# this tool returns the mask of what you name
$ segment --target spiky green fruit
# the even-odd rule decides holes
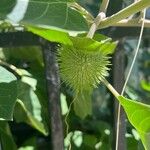
[[[103,48],[102,50],[102,44],[103,46],[105,45],[101,43],[87,38],[72,38],[73,46],[63,45],[60,49],[58,55],[59,65],[60,69],[60,73],[62,80],[70,86],[77,93],[82,93],[82,91],[87,90],[91,90],[92,88],[97,86],[101,79],[108,75],[108,70],[109,60],[109,56],[107,56],[104,50]]]

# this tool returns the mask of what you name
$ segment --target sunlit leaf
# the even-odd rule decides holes
[[[124,107],[124,109],[127,115],[129,120],[134,127],[135,127],[138,132],[140,136],[142,141],[145,148],[145,150],[149,150],[150,148],[150,141],[149,143],[150,137],[150,105],[148,105],[135,101],[128,99],[122,96],[119,96],[118,99],[123,107]]]
[[[44,38],[49,41],[53,42],[57,42],[58,43],[72,45],[72,42],[69,37],[69,34],[62,31],[53,30],[49,29],[46,29],[28,26],[28,28],[27,26],[28,31],[34,32],[33,33],[38,35]]]
[[[149,92],[150,92],[150,83],[147,82],[149,81],[143,80],[141,82],[141,87],[145,90]]]
[[[24,122],[28,124],[39,131],[40,132],[44,134],[44,135],[48,135],[48,131],[45,129],[44,124],[37,119],[31,114],[29,110],[27,110],[26,106],[24,104],[21,100],[17,100],[17,102],[15,108],[14,114],[15,118],[18,123],[20,122]]]
[[[67,114],[69,110],[68,109],[66,98],[66,96],[65,95],[61,93],[60,97],[61,107],[62,115],[63,115]]]
[[[41,111],[41,106],[39,102],[39,100],[33,89],[33,87],[31,87],[28,85],[29,83],[27,81],[28,80],[31,82],[30,84],[33,85],[35,84],[35,81],[30,79],[28,76],[28,79],[25,80],[21,80],[24,81],[19,83],[19,87],[20,93],[19,93],[17,102],[15,107],[14,116],[17,122],[24,122],[28,124],[36,129],[42,133],[46,135],[48,134],[47,128],[46,127],[44,123],[43,123]],[[26,81],[27,83],[22,83]]]
[[[75,37],[77,38],[72,37],[71,39],[74,44],[74,47],[78,49],[82,50],[86,52],[101,52],[105,54],[112,54],[114,51],[117,45],[117,42],[113,42],[111,39],[111,38],[104,36],[100,34],[96,34],[96,38],[94,39],[92,39],[84,37],[80,36],[82,37]]]

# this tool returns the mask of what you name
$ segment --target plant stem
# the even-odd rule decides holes
[[[84,8],[77,3],[75,2],[72,3],[71,1],[70,3],[68,3],[69,6],[73,8],[78,10],[80,12],[85,16],[86,20],[88,20],[89,23],[92,23],[94,19],[94,18],[91,13],[90,13]]]
[[[117,13],[113,15],[102,20],[101,21],[98,28],[99,29],[105,28],[111,26],[115,24],[123,19],[124,19],[132,15],[133,14],[134,14],[144,9],[145,8],[150,6],[150,0],[141,0],[139,1],[138,1],[123,9]]]
[[[140,20],[138,19],[139,20],[135,19],[127,20],[129,19],[125,19],[112,25],[113,26],[126,27],[141,27],[143,21],[142,20],[142,19]],[[146,19],[144,22],[144,27],[147,28],[145,27],[150,28],[150,20]]]
[[[93,38],[93,37],[98,26],[103,18],[105,18],[105,13],[104,12],[99,12],[99,13],[95,19],[94,22],[91,27],[87,35],[87,37],[92,38]],[[104,78],[101,79],[101,80],[107,87],[116,98],[118,98],[119,94],[108,81]],[[101,11],[105,11],[106,13],[106,10],[108,6],[109,0],[103,0],[102,3],[102,5],[100,9]]]
[[[121,95],[123,95],[127,84],[129,80],[131,74],[135,61],[137,57],[137,55],[139,51],[141,41],[143,33],[144,27],[144,23],[146,11],[146,9],[144,9],[143,14],[143,19],[141,29],[139,38],[136,50],[135,49],[135,54],[133,60],[131,64],[131,66],[127,75],[127,77],[124,84],[123,88],[121,92]],[[119,141],[119,137],[120,127],[119,129],[120,125],[120,118],[121,110],[121,106],[119,103],[118,110],[117,124],[117,128],[116,143],[116,150],[118,150]]]
[[[110,91],[116,98],[117,100],[119,95],[120,97],[120,95],[109,82],[104,78],[100,80],[106,85],[106,86]]]
[[[94,22],[90,28],[89,33],[88,31],[87,37],[92,39],[97,29],[98,25],[99,25],[101,20],[105,18],[106,16],[104,12],[100,12],[94,20]]]
[[[102,12],[106,13],[108,7],[109,1],[110,0],[103,0],[100,7],[100,11],[98,12]]]
[[[14,72],[21,77],[22,76],[23,76],[22,72],[17,68],[13,65],[12,64],[8,64],[8,63],[1,60],[0,61],[0,65],[4,66],[10,69]]]
[[[133,69],[133,67],[135,63],[136,57],[137,59],[137,54],[138,54],[141,42],[144,28],[144,22],[146,11],[146,9],[144,9],[144,14],[142,24],[140,33],[138,42],[135,52],[135,56],[134,54],[133,60],[131,64],[131,66],[127,75],[127,77],[122,90],[121,95],[123,95],[128,81],[130,76]]]
[[[100,10],[97,16],[94,20],[94,22],[91,26],[89,31],[87,35],[87,37],[92,39],[102,19],[104,19],[106,17],[106,13],[105,15],[109,2],[109,0],[103,0],[101,5]]]

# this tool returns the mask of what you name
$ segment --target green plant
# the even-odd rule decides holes
[[[150,149],[149,141],[150,125],[149,121],[150,109],[149,105],[146,105],[136,101],[127,99],[121,95],[109,84],[105,78],[108,74],[109,54],[113,53],[117,43],[116,42],[112,42],[110,38],[95,33],[96,30],[112,26],[135,26],[133,25],[141,26],[143,18],[144,21],[146,17],[128,20],[127,17],[144,9],[150,6],[150,0],[141,0],[135,3],[115,14],[107,18],[105,15],[109,1],[102,1],[100,12],[95,19],[90,13],[72,0],[55,0],[51,1],[47,0],[43,2],[37,0],[31,1],[27,1],[21,0],[17,3],[16,1],[8,1],[2,0],[0,8],[0,19],[7,19],[18,23],[27,30],[36,34],[50,41],[60,43],[60,48],[58,51],[58,60],[60,67],[60,74],[64,82],[70,86],[75,91],[75,99],[74,103],[75,107],[75,111],[79,116],[83,118],[91,113],[91,106],[89,101],[85,101],[86,95],[90,95],[93,89],[100,81],[104,83],[124,108],[131,123],[137,130],[139,132],[142,141],[146,150]],[[0,96],[2,100],[0,110],[2,120],[12,120],[12,116],[14,108],[24,114],[20,117],[14,112],[16,120],[26,122],[38,130],[46,135],[47,133],[46,120],[41,124],[40,118],[39,120],[34,113],[31,113],[30,107],[28,104],[24,104],[22,100],[26,98],[26,93],[17,95],[16,91],[16,77],[1,66],[0,70],[5,76],[0,82],[2,87],[6,86],[6,89],[2,88],[4,91]],[[13,68],[7,64],[7,66],[11,68],[21,76],[21,81],[18,85],[22,91],[27,91],[27,93],[32,93],[33,100],[39,101],[35,94],[35,83],[32,79],[32,77],[29,73],[19,69]],[[14,13],[18,13],[17,7],[18,3],[24,4],[23,14],[16,18]],[[8,99],[5,95],[5,91],[11,90],[11,87],[14,91],[7,105],[5,104]],[[42,65],[38,52],[36,52],[38,59],[39,69]],[[38,7],[40,11],[36,13],[32,7]],[[149,22],[144,25],[149,27]],[[80,34],[84,32],[89,34]],[[23,78],[30,78],[30,79],[26,80]],[[80,105],[80,108],[76,107]],[[86,107],[84,111],[82,109]],[[91,26],[90,29],[87,27]]]

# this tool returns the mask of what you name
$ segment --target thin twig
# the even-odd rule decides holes
[[[144,21],[145,17],[146,9],[144,11],[143,20],[142,24],[139,38],[137,47],[135,51],[135,53],[131,66],[127,75],[127,77],[124,84],[121,94],[122,96],[124,93],[125,89],[130,77],[133,67],[135,63],[136,57],[137,59],[137,54],[138,54],[141,41],[144,28]],[[120,127],[119,129],[120,123],[120,114],[121,106],[119,102],[118,111],[117,122],[117,126],[116,141],[116,150],[118,150],[118,145],[119,143],[118,144],[119,138],[119,131]]]
[[[87,19],[89,23],[92,23],[94,19],[94,18],[91,13],[90,13],[84,8],[77,3],[76,2],[72,3],[73,2],[67,4],[69,5],[69,6],[75,9],[76,9],[83,14],[86,19],[86,21]]]
[[[101,21],[105,18],[106,18],[106,12],[109,2],[109,0],[103,0],[101,6],[100,5],[100,10],[97,16],[94,20],[94,22],[91,26],[89,31],[87,35],[88,38],[93,38],[94,35]]]
[[[94,22],[90,28],[90,29],[87,35],[88,38],[93,38],[94,35],[97,29],[99,24],[100,24],[100,21],[106,17],[105,13],[104,12],[100,12],[94,20]]]
[[[0,65],[4,66],[10,69],[18,75],[21,76],[23,76],[22,72],[16,67],[15,66],[4,61],[0,60]]]
[[[129,6],[125,8],[113,15],[102,20],[101,21],[98,28],[99,29],[105,28],[111,26],[115,24],[123,19],[124,19],[132,15],[133,14],[134,14],[150,6],[150,0],[141,0],[137,2],[136,2]]]
[[[144,27],[144,23],[145,13],[145,9],[144,12],[143,20],[142,24],[140,34],[137,47],[135,51],[135,54],[130,68],[125,82],[122,90],[121,95],[123,95],[128,81],[131,74],[131,72],[135,63],[135,61],[137,57],[138,51],[139,53],[139,48],[140,46],[143,33]]]
[[[123,27],[141,27],[142,26],[143,20],[141,19],[142,20],[136,19],[130,19],[132,20],[126,19],[125,19],[121,20],[121,21],[116,23],[110,26]],[[144,21],[144,27],[146,28],[150,28],[150,20],[146,19]]]
[[[98,12],[104,12],[106,15],[107,7],[108,9],[109,0],[103,0],[100,7],[100,11]]]
[[[114,96],[118,99],[119,94],[120,95],[109,82],[104,78],[102,79],[101,80],[111,92]]]

